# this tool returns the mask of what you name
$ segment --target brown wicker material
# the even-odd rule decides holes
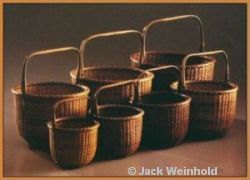
[[[209,138],[220,137],[226,133],[226,132],[231,126],[234,121],[235,117],[237,96],[238,86],[235,84],[229,82],[229,64],[227,55],[225,51],[219,50],[217,51],[213,51],[201,53],[191,54],[185,57],[183,61],[183,68],[189,58],[194,56],[213,55],[221,53],[224,55],[226,62],[226,75],[225,82],[209,81],[185,81],[185,76],[182,70],[181,92],[185,94],[190,95],[192,99],[191,106],[190,129],[190,135],[198,136],[201,138]],[[177,85],[175,84],[173,87]]]
[[[81,68],[81,76],[79,84],[87,85],[91,90],[90,95],[92,98],[98,88],[104,85],[120,82],[127,80],[133,80],[137,78],[143,71],[138,69],[124,68],[118,68],[104,67],[100,68],[96,67],[92,67],[88,68]],[[122,86],[113,89],[110,92],[101,94],[99,98],[100,105],[101,104],[117,103],[122,104],[126,103],[132,99],[128,99],[134,94],[133,86],[130,84]],[[109,36],[121,35],[124,34],[133,33],[139,36],[142,43],[142,37],[140,31],[130,30],[126,30],[124,31],[120,31],[108,33],[98,34],[89,37],[84,40],[81,45],[82,65],[83,63],[83,56],[86,44],[91,40],[97,38]],[[146,94],[150,93],[152,88],[152,80],[154,76],[152,73],[147,73],[140,81],[139,83],[141,87],[141,93]],[[70,74],[72,81],[75,81],[76,75],[76,70],[71,70]]]
[[[162,52],[153,51],[149,52],[146,52],[146,38],[148,30],[153,25],[164,22],[169,22],[182,19],[193,18],[199,23],[201,40],[200,45],[200,51],[203,51],[205,46],[204,39],[204,34],[202,24],[202,22],[198,16],[190,15],[182,15],[184,16],[179,16],[161,19],[155,20],[146,25],[143,30],[143,51],[142,60],[140,60],[140,53],[136,53],[131,55],[130,60],[131,58],[131,65],[133,68],[137,68],[145,70],[149,68],[166,65],[175,65],[181,68],[182,59],[185,57],[186,53]],[[214,75],[214,67],[216,61],[214,57],[201,56],[201,57],[192,58],[187,65],[185,69],[186,77],[187,80],[212,80]],[[170,86],[171,83],[177,80],[176,78],[175,71],[169,71],[167,72],[155,73],[155,77],[153,81],[153,91],[157,91],[166,90],[166,84],[169,90],[171,89]]]
[[[140,145],[142,133],[143,117],[144,111],[138,108],[132,106],[126,105],[120,105],[116,104],[104,105],[98,106],[98,97],[101,91],[115,87],[125,85],[134,81],[124,81],[118,83],[107,85],[101,87],[96,91],[95,98],[94,103],[95,101],[95,112],[97,120],[100,122],[101,126],[100,125],[99,151],[101,155],[105,156],[105,158],[111,158],[111,159],[115,158],[124,157],[133,153],[136,152]]]
[[[73,98],[60,101],[55,106],[55,115],[54,119],[50,122],[48,122],[50,143],[50,150],[52,158],[58,165],[64,168],[74,168],[89,164],[94,158],[97,150],[98,134],[99,122],[89,119],[91,118],[82,117],[75,113],[75,108],[72,108],[71,104],[77,104],[79,101],[79,99],[87,99],[85,98]],[[65,111],[69,112],[65,117]],[[85,109],[79,106],[79,108],[85,110]]]
[[[23,67],[22,84],[23,85],[12,88],[12,92],[14,95],[14,103],[15,115],[18,131],[21,136],[28,142],[31,148],[39,149],[44,150],[49,150],[49,144],[48,131],[46,122],[53,118],[53,105],[60,100],[75,97],[84,97],[88,96],[89,88],[85,86],[80,86],[67,83],[54,82],[50,82],[29,84],[26,83],[26,74],[27,64],[32,57],[44,54],[48,54],[52,53],[72,50],[79,55],[78,49],[71,47],[62,48],[35,52],[30,55],[26,57]],[[81,116],[86,116],[87,112],[87,99],[82,99],[75,104],[71,104],[72,108],[77,112],[80,112]],[[81,105],[81,109],[77,108]],[[79,61],[79,68],[80,66],[80,59]]]
[[[182,142],[188,132],[190,105],[191,98],[188,96],[182,94],[170,92],[154,92],[150,94],[142,96],[137,95],[139,98],[138,102],[138,106],[144,110],[145,112],[143,124],[143,135],[142,142],[143,140],[143,145],[152,148],[164,148],[176,145]],[[149,71],[157,71],[161,70],[166,69],[166,70],[173,69],[178,72],[178,75],[181,75],[178,67],[171,65],[154,68]]]

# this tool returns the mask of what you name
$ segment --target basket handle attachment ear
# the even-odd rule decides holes
[[[165,70],[172,69],[174,69],[178,74],[179,83],[177,84],[180,84],[181,75],[181,71],[180,70],[177,66],[173,65],[164,65],[166,66],[161,66],[149,69],[144,71],[138,76],[136,81],[135,82],[135,90],[136,88],[135,96],[135,100],[136,102],[140,102],[141,101],[140,92],[139,84],[139,80],[143,78],[144,75],[148,72],[153,72]],[[177,89],[179,90],[179,85]]]
[[[147,54],[146,51],[146,39],[148,31],[150,28],[152,26],[156,24],[162,23],[164,22],[168,22],[175,21],[179,20],[192,18],[196,20],[198,22],[200,31],[200,44],[199,51],[202,52],[204,51],[205,47],[204,33],[203,24],[201,20],[198,16],[194,15],[183,15],[179,16],[170,17],[159,19],[152,21],[145,26],[144,25],[142,36],[143,34],[143,45],[142,52],[143,50],[142,57],[142,64],[145,58],[146,59]]]
[[[185,70],[186,64],[189,58],[190,59],[192,57],[196,57],[212,55],[223,54],[226,66],[225,71],[225,77],[224,81],[225,83],[229,83],[230,74],[229,67],[229,62],[227,53],[223,50],[217,50],[215,51],[208,51],[200,53],[193,53],[186,56],[184,58],[182,62],[181,75],[181,80],[180,87],[181,89],[185,89],[186,88],[185,77]]]
[[[80,79],[80,70],[81,64],[80,57],[80,53],[78,49],[74,47],[61,47],[63,48],[50,49],[46,50],[38,51],[32,53],[27,56],[26,57],[23,64],[22,76],[21,89],[23,94],[26,94],[26,87],[27,81],[26,77],[27,67],[28,63],[33,57],[47,54],[51,54],[60,52],[69,51],[75,51],[73,52],[77,53],[78,59],[78,66],[76,82],[75,83]]]
[[[98,115],[99,114],[98,109],[99,104],[98,102],[98,98],[100,94],[103,90],[105,90],[116,87],[124,85],[133,83],[134,90],[135,90],[135,86],[133,82],[136,80],[126,80],[128,81],[123,81],[116,83],[106,85],[102,86],[98,89],[96,91],[94,95],[92,106],[92,117],[94,117]],[[133,99],[135,98],[134,96]]]
[[[134,34],[138,35],[138,36],[140,40],[140,58],[139,62],[141,63],[142,59],[141,60],[142,56],[142,43],[143,45],[142,33],[140,31],[134,30],[124,30],[122,31],[118,31],[103,33],[93,35],[88,37],[82,41],[80,48],[80,55],[82,64],[82,68],[84,68],[84,55],[86,44],[90,42],[90,41],[94,39],[107,37],[111,36],[115,36],[127,34]]]
[[[77,117],[81,111],[81,109],[83,105],[81,105],[82,101],[80,100],[85,99],[91,100],[91,98],[89,97],[73,97],[75,98],[70,98],[61,100],[54,104],[53,108],[54,110],[54,117],[52,121],[51,120],[53,129],[55,126],[55,120],[59,118],[57,113],[60,108],[60,115],[63,117],[73,117],[72,113],[73,115],[74,113],[74,117]],[[75,105],[77,102],[79,108],[75,109],[70,108],[73,107],[70,105],[74,103]],[[91,108],[90,106],[87,113],[87,117],[90,113],[90,108]]]

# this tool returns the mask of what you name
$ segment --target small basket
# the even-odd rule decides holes
[[[79,102],[79,98],[73,98],[60,101],[54,107],[54,119],[47,124],[49,129],[50,145],[50,150],[52,158],[60,167],[65,168],[74,168],[89,164],[94,158],[97,150],[98,134],[99,122],[93,120],[88,117],[82,117],[72,111],[71,115],[71,109],[69,108],[71,104],[75,104]],[[70,112],[65,117],[65,111]],[[83,99],[87,98],[80,98]]]
[[[110,159],[124,157],[136,152],[140,145],[142,133],[143,119],[144,111],[140,109],[130,105],[120,105],[116,104],[98,105],[99,94],[104,90],[127,84],[134,82],[133,80],[128,80],[130,81],[125,81],[100,87],[96,92],[94,97],[94,101],[95,105],[94,114],[96,114],[96,118],[101,124],[100,128],[99,149],[99,153],[100,155]]]
[[[90,94],[92,98],[96,90],[100,87],[104,85],[130,80],[137,79],[138,75],[142,73],[142,70],[136,69],[127,68],[103,67],[94,67],[84,68],[82,67],[81,71],[79,84],[87,85],[91,89]],[[99,100],[100,104],[118,103],[119,104],[127,104],[128,101],[130,101],[134,90],[131,84],[124,85],[114,88],[107,93],[100,94]],[[88,42],[94,39],[103,37],[114,36],[132,33],[137,35],[140,37],[140,41],[142,44],[142,36],[139,31],[131,30],[126,30],[124,31],[120,31],[93,35],[87,38],[82,42],[80,50],[81,52],[81,59],[83,65],[83,58],[86,45]],[[141,93],[146,94],[150,93],[152,88],[152,80],[154,76],[152,73],[147,73],[140,81],[139,83],[141,87]],[[76,75],[76,70],[71,70],[70,74],[72,81],[75,81]]]
[[[89,92],[89,88],[85,86],[80,86],[67,83],[55,82],[51,82],[28,84],[26,82],[26,73],[27,65],[30,59],[35,56],[59,52],[68,51],[75,51],[78,55],[78,78],[79,76],[79,71],[81,62],[79,56],[79,50],[73,47],[66,47],[64,48],[54,49],[35,52],[26,57],[23,66],[22,83],[21,85],[11,89],[11,90],[14,95],[14,103],[15,115],[17,126],[18,131],[21,136],[28,142],[31,148],[43,150],[49,150],[49,136],[47,126],[47,122],[53,118],[53,105],[60,100],[75,97],[87,97]],[[81,99],[76,103],[71,105],[72,111],[75,110],[76,112],[80,111],[82,116],[86,116],[87,112],[87,103],[88,103],[86,99]],[[81,109],[77,108],[81,106]]]
[[[190,106],[191,99],[189,96],[177,93],[178,92],[154,92],[148,95],[144,95],[140,97],[138,89],[137,94],[138,100],[138,107],[144,110],[145,112],[143,124],[143,136],[142,141],[144,146],[152,148],[164,148],[173,146],[178,144],[182,142],[186,135],[188,131],[189,120]],[[171,65],[148,69],[147,71],[156,71],[174,69],[180,76],[180,71],[178,67]]]
[[[221,53],[224,55],[226,64],[225,82],[211,81],[185,81],[185,74],[182,69],[181,88],[181,92],[188,95],[192,98],[191,106],[190,129],[190,135],[196,137],[204,139],[210,139],[223,136],[233,123],[235,118],[236,107],[238,86],[235,84],[229,82],[229,66],[228,57],[225,51],[221,50],[216,51],[212,51],[200,53],[190,54],[185,57],[182,65],[184,69],[186,64],[186,63],[189,58],[197,56],[210,55],[215,55]],[[172,87],[177,87],[174,83]]]
[[[159,66],[168,65],[175,65],[181,68],[182,59],[185,57],[185,53],[167,52],[146,52],[146,41],[147,33],[151,26],[159,23],[166,22],[170,22],[185,19],[192,18],[199,23],[200,31],[200,51],[202,52],[205,46],[203,29],[202,22],[198,16],[192,15],[184,15],[178,16],[168,18],[158,19],[153,21],[146,25],[143,29],[143,48],[142,58],[140,58],[140,53],[136,53],[131,55],[130,60],[131,58],[131,65],[133,68],[137,68],[145,70],[151,68]],[[187,65],[185,71],[187,80],[212,80],[214,75],[214,67],[216,61],[214,57],[202,56],[200,57],[192,58]],[[166,90],[166,84],[169,90],[171,89],[170,86],[171,83],[177,80],[176,76],[174,71],[169,71],[167,72],[163,72],[155,73],[155,77],[153,81],[153,91],[157,91]]]

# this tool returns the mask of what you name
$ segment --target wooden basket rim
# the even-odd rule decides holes
[[[47,82],[33,83],[27,84],[27,86],[31,86],[42,85],[46,84],[47,85],[62,85],[72,87],[77,87],[82,89],[84,91],[80,92],[67,94],[55,95],[43,95],[29,94],[25,94],[25,96],[35,97],[44,98],[63,98],[74,97],[78,96],[85,95],[87,96],[90,91],[89,87],[83,85],[79,85],[63,82],[57,82],[49,81],[51,82]],[[23,92],[21,92],[21,85],[18,85],[18,86],[11,88],[11,92],[16,95],[23,95]]]
[[[170,107],[183,105],[187,104],[191,102],[191,97],[187,95],[179,93],[174,94],[176,93],[166,92],[153,92],[153,93],[146,95],[141,96],[141,100],[144,97],[156,94],[163,94],[161,95],[167,94],[172,95],[170,94],[177,95],[178,95],[185,98],[186,99],[181,102],[169,103],[164,104],[148,103],[138,102],[137,104],[142,106],[146,106],[154,108],[155,107]]]
[[[81,69],[81,73],[84,70],[109,70],[110,72],[114,70],[115,71],[123,70],[128,71],[128,73],[132,71],[137,72],[140,74],[144,71],[143,70],[137,69],[125,68],[109,67],[89,67],[87,68]],[[120,80],[103,80],[91,78],[87,77],[89,78],[82,77],[81,79],[82,79],[95,82],[106,83],[114,83],[122,81],[127,81],[125,80],[127,79]],[[149,81],[153,79],[154,78],[154,74],[150,72],[146,72],[144,73],[148,75],[147,76],[140,79],[139,81],[141,82],[145,81]],[[76,77],[75,75],[76,69],[72,69],[70,72],[70,76],[75,79]],[[138,77],[133,78],[136,80],[137,78]],[[134,80],[132,79],[128,79],[126,80]]]
[[[73,132],[72,131],[76,132],[77,130],[77,132],[80,131],[85,131],[94,130],[99,128],[100,124],[98,121],[94,120],[91,121],[95,123],[94,124],[86,127],[76,128],[68,128],[56,127],[52,127],[52,121],[47,122],[47,124],[48,128],[53,129],[67,131]],[[73,120],[71,119],[81,118],[79,117],[65,117],[61,118],[57,118],[61,120],[69,119]]]
[[[144,110],[141,109],[133,106],[132,105],[128,105],[114,104],[110,104],[106,105],[100,105],[98,106],[98,110],[102,109],[118,107],[130,109],[132,109],[138,112],[138,114],[129,116],[121,117],[110,117],[98,115],[96,117],[97,119],[101,119],[110,120],[116,122],[126,121],[129,120],[138,118],[143,116],[144,114]]]
[[[200,67],[207,66],[211,64],[215,64],[216,62],[216,58],[214,58],[211,56],[200,56],[202,57],[207,60],[205,61],[207,62],[197,64],[187,65],[186,64],[186,68]],[[162,55],[174,55],[172,54],[176,55],[183,56],[183,58],[187,55],[189,54],[187,53],[175,51],[164,52],[160,51],[150,51],[148,52],[147,53],[147,54]],[[137,52],[130,55],[131,62],[132,61],[137,64],[138,64],[138,61],[133,57],[137,54],[139,54],[139,52]],[[159,66],[159,64],[149,63],[144,63],[142,64],[149,65]],[[178,66],[181,67],[181,64]]]

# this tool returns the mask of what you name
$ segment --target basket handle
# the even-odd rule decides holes
[[[65,104],[67,103],[81,100],[82,99],[87,99],[91,100],[91,98],[89,97],[73,97],[75,98],[70,98],[61,100],[54,104],[53,108],[54,116],[53,120],[51,121],[52,123],[52,127],[56,126],[55,125],[55,122],[58,117],[57,116],[57,111],[60,106],[63,106],[64,102]],[[90,112],[90,109],[87,111]]]
[[[230,72],[229,71],[229,62],[227,53],[223,50],[217,50],[215,51],[210,51],[199,53],[193,53],[186,56],[184,58],[182,62],[181,75],[181,82],[180,87],[181,89],[185,89],[186,88],[185,77],[185,68],[187,60],[191,58],[192,57],[197,57],[201,56],[210,55],[223,54],[226,66],[225,73],[225,78],[224,82],[227,83],[229,83]]]
[[[121,31],[116,31],[104,33],[96,34],[88,37],[82,41],[80,48],[80,55],[82,64],[82,68],[84,68],[84,55],[86,44],[90,41],[97,38],[104,37],[114,36],[128,34],[137,34],[139,36],[140,40],[140,58],[139,63],[141,63],[142,59],[142,48],[143,44],[142,33],[140,31],[134,30],[125,30]]]
[[[154,72],[158,71],[167,70],[171,68],[175,70],[178,74],[179,83],[178,84],[180,83],[181,75],[180,67],[179,69],[177,66],[173,65],[164,65],[166,66],[162,66],[149,69],[145,70],[138,76],[136,81],[135,82],[135,86],[136,90],[135,95],[135,100],[133,101],[140,102],[141,98],[140,95],[139,91],[140,93],[139,82],[142,77],[143,79],[144,74],[148,73],[149,72]],[[177,89],[179,90],[179,84]]]
[[[146,57],[147,53],[146,52],[146,39],[147,33],[150,27],[153,25],[165,22],[169,22],[179,20],[191,18],[195,19],[199,24],[200,34],[200,46],[199,50],[200,52],[204,51],[205,47],[204,34],[203,24],[201,20],[198,16],[194,15],[180,15],[182,16],[177,16],[165,18],[159,19],[152,21],[145,26],[144,25],[142,36],[143,34],[143,45],[142,52],[143,50],[142,57],[142,62]]]
[[[98,89],[96,91],[94,95],[94,97],[92,103],[92,112],[91,114],[93,118],[95,116],[93,115],[97,115],[99,114],[98,111],[98,98],[100,93],[104,90],[112,88],[119,86],[128,84],[133,83],[133,87],[135,88],[135,86],[133,82],[136,80],[126,80],[128,81],[124,81],[116,83],[106,85],[102,86]],[[135,98],[134,96],[133,98]]]
[[[26,95],[26,88],[27,78],[26,80],[27,65],[28,63],[31,59],[32,58],[36,56],[42,55],[55,53],[60,52],[69,51],[73,51],[77,53],[78,57],[78,66],[76,82],[75,83],[80,79],[80,70],[81,64],[80,57],[80,53],[78,49],[74,47],[63,47],[61,48],[51,49],[39,51],[34,52],[25,57],[24,63],[23,63],[22,80],[21,85],[21,89],[24,95],[25,93]]]

